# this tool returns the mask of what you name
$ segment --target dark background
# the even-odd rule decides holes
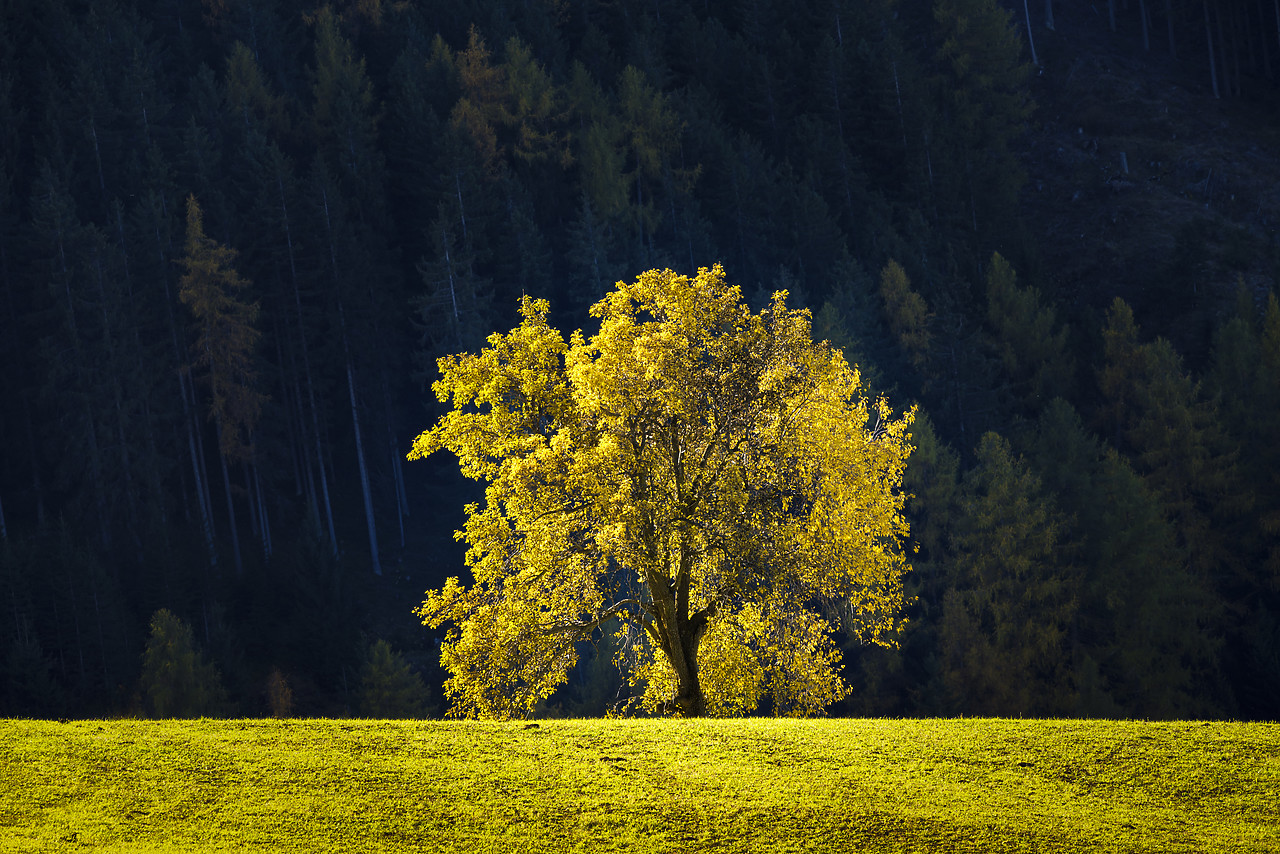
[[[513,0],[503,3],[346,1],[322,9],[290,0],[0,0],[0,714],[70,716],[146,712],[140,676],[151,614],[166,607],[186,623],[225,684],[225,713],[266,714],[283,675],[298,714],[354,714],[374,641],[387,640],[431,690],[415,714],[443,712],[435,637],[411,615],[424,590],[465,571],[452,533],[480,492],[445,458],[405,463],[409,443],[440,413],[429,388],[437,355],[480,347],[487,333],[512,327],[520,294],[549,297],[562,330],[590,326],[585,308],[615,281],[658,266],[689,272],[719,261],[757,307],[776,288],[814,310],[815,334],[845,348],[871,389],[921,412],[908,482],[915,554],[908,625],[899,651],[847,647],[845,673],[856,690],[834,713],[1277,718],[1280,700],[1280,309],[1276,306],[1280,12],[1269,0],[1066,0],[1007,8],[985,0]],[[181,300],[189,195],[198,200],[210,245],[232,249],[243,287],[211,326]],[[545,714],[601,714],[620,689],[604,655],[584,648],[584,660]],[[228,373],[200,356],[207,343],[252,359]],[[258,413],[218,403],[217,389],[262,401]]]

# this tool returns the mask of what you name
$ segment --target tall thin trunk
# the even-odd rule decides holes
[[[1045,28],[1050,31],[1055,31],[1055,25],[1053,9],[1053,0],[1044,0],[1045,4]]]
[[[186,386],[185,372],[179,370],[178,375],[183,406],[183,414],[188,436],[188,446],[193,470],[194,484],[197,496],[202,528],[204,535],[211,568],[217,569],[217,553],[215,542],[210,496],[207,486],[207,478],[202,461],[202,450],[197,443],[198,427],[192,415],[192,410],[189,404]]]
[[[299,463],[308,504],[314,530],[318,532],[322,530],[320,516],[320,505],[317,493],[316,477],[308,460],[310,439],[307,429],[306,410],[303,404],[301,386],[298,376],[298,371],[293,349],[289,348],[288,352],[293,379],[292,386],[295,406],[299,415],[299,428],[301,432],[302,446],[299,450]],[[319,442],[318,435],[315,439],[317,447]]]
[[[1108,0],[1109,27],[1112,33],[1116,33],[1116,9],[1115,4],[1116,0]]]
[[[86,395],[84,399],[84,415],[90,454],[89,461],[99,525],[100,540],[104,548],[110,548],[110,534],[100,452],[93,410]],[[64,235],[60,230],[57,236],[58,259],[63,280],[63,290],[66,300],[66,319],[72,350],[72,363],[78,371],[84,364],[72,290],[69,263],[67,259]]]
[[[1035,47],[1029,10],[1028,0],[1023,0],[1028,42],[1031,54],[1033,65],[1040,67]]]
[[[1139,0],[1139,9],[1141,21],[1141,27],[1143,48],[1144,52],[1150,52],[1149,27],[1149,23],[1146,5],[1146,0]]]
[[[199,408],[194,408],[195,394],[193,387],[188,394],[186,370],[181,368],[177,372],[182,409],[183,422],[186,426],[189,450],[202,529],[204,535],[210,568],[216,570],[218,563],[210,494],[203,459],[203,449],[199,434],[199,423],[195,414]],[[178,324],[173,308],[173,299],[167,274],[169,254],[157,220],[153,224],[153,233],[160,265],[162,283],[164,288],[166,309],[176,365],[185,365]],[[165,200],[160,195],[159,199],[163,209]]]
[[[230,529],[234,561],[237,577],[243,575],[243,565],[238,534],[238,526],[234,506],[231,486],[225,454],[221,451],[221,440],[222,426],[220,420],[216,424],[219,445],[218,454],[222,475]]]
[[[451,255],[447,230],[442,228],[442,245],[444,249],[444,259],[452,310],[457,345],[460,349],[464,348],[461,327],[462,329],[457,293],[457,285]]]
[[[303,358],[303,365],[315,443],[315,451],[321,488],[321,494],[331,552],[335,559],[339,553],[321,436],[320,425],[308,349],[296,267],[295,250],[291,235],[283,178],[277,169],[277,183],[287,244],[291,278],[295,300],[295,309],[298,321],[299,336]]]
[[[112,334],[108,305],[114,302],[106,293],[104,280],[105,276],[100,252],[94,252],[94,266],[102,328],[102,344],[111,377],[110,381],[116,419],[116,428],[124,486],[125,509],[133,537],[137,539],[137,494],[134,484],[133,469],[126,426],[120,370],[121,366],[116,353],[116,344]]]
[[[1222,89],[1229,98],[1233,91],[1233,83],[1231,76],[1229,62],[1224,34],[1221,5],[1218,5],[1214,17],[1216,25],[1217,35],[1218,55],[1220,66]]]
[[[839,66],[837,57],[832,57],[831,68],[831,89],[832,103],[836,119],[837,133],[837,140],[839,144],[839,163],[846,202],[846,212],[852,212],[853,205],[848,163],[848,149],[844,132],[839,83]]]
[[[404,519],[409,516],[409,509],[404,482],[402,464],[403,455],[396,439],[393,421],[393,410],[389,384],[385,370],[382,374],[382,382],[389,452],[397,505],[397,516],[399,525],[401,550],[405,548],[406,543]]]
[[[261,519],[260,509],[258,505],[258,492],[254,488],[253,479],[248,460],[241,460],[241,471],[245,485],[246,502],[248,507],[248,514],[253,536],[261,540],[262,534],[260,525]]]
[[[278,320],[273,325],[273,336],[276,342],[279,392],[279,398],[285,406],[290,453],[290,462],[292,466],[295,486],[295,496],[301,497],[304,493],[304,480],[302,472],[304,457],[300,448],[299,433],[306,434],[303,425],[303,414],[300,407],[295,409],[294,396],[290,394],[291,388],[290,376],[286,366],[283,343],[284,333]]]
[[[375,575],[382,575],[379,556],[377,536],[370,485],[364,452],[359,416],[353,363],[343,301],[339,296],[338,303],[340,326],[340,335],[344,353],[358,468],[360,475],[369,540],[372,566]],[[335,290],[341,291],[341,279],[338,269],[335,243],[326,190],[322,189],[322,193],[332,272]]]
[[[368,533],[372,567],[375,575],[381,576],[382,572],[379,555],[378,542],[370,484],[364,453],[358,408],[353,365],[344,320],[342,332],[344,350],[346,354],[346,372],[350,401],[357,460],[361,483]],[[339,307],[340,317],[344,313],[340,302]]]
[[[251,466],[252,476],[252,487],[256,497],[256,504],[259,515],[259,526],[261,533],[261,540],[265,559],[269,560],[273,552],[272,538],[269,519],[262,487],[259,467],[256,462]]]
[[[1204,12],[1208,49],[1209,65],[1213,95],[1216,100],[1221,97],[1218,80],[1216,58],[1215,58],[1213,34],[1208,4],[1208,0],[1203,0],[1202,4]]]

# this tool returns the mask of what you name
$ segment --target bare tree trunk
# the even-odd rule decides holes
[[[366,465],[361,432],[353,367],[344,322],[343,335],[343,343],[346,354],[346,372],[350,401],[357,460],[361,482],[368,533],[372,567],[375,575],[382,576],[379,554],[378,542],[369,477]],[[343,310],[340,302],[338,311],[343,315]]]
[[[1045,0],[1045,28],[1053,32],[1055,29],[1055,24],[1053,10],[1053,0]]]
[[[243,575],[243,565],[238,535],[238,527],[234,507],[231,487],[225,455],[221,450],[221,439],[222,426],[219,421],[216,425],[219,441],[219,447],[218,456],[220,463],[224,486],[232,543],[234,561],[237,577]]]
[[[1219,87],[1212,29],[1208,5],[1208,0],[1202,0],[1202,3],[1204,11],[1208,51],[1213,97],[1218,100],[1221,97]]]
[[[194,422],[188,402],[184,372],[180,371],[178,375],[183,406],[184,421],[187,430],[189,451],[193,469],[194,482],[201,519],[201,525],[205,539],[211,568],[217,568],[217,553],[215,545],[210,496],[207,487],[207,477],[203,471],[202,458],[202,449],[198,449],[197,439],[198,427]]]
[[[259,467],[256,462],[250,468],[252,475],[252,488],[256,498],[256,504],[259,516],[259,528],[261,532],[261,540],[265,559],[269,560],[272,555],[273,549],[269,518],[266,507],[261,481]]]
[[[204,468],[202,442],[199,437],[199,426],[193,406],[195,395],[193,387],[188,397],[187,380],[189,379],[184,369],[179,369],[178,377],[183,419],[188,435],[188,446],[194,474],[194,484],[209,561],[210,568],[217,569],[217,556],[211,507],[211,496],[208,489],[207,473]],[[165,292],[165,301],[176,365],[181,365],[185,362],[182,349],[178,325],[173,309],[173,303],[168,275],[162,271],[161,277]],[[161,271],[167,270],[169,263],[165,242],[157,225],[153,224],[153,232]],[[163,207],[163,197],[159,197]]]
[[[261,539],[262,534],[260,526],[261,516],[257,501],[258,494],[253,485],[253,477],[247,460],[241,460],[242,473],[246,490],[246,502],[248,506],[248,514],[251,526],[251,531],[254,537]]]
[[[1217,33],[1218,55],[1221,71],[1222,88],[1229,98],[1233,91],[1233,84],[1227,51],[1222,18],[1222,7],[1218,4],[1214,16]]]
[[[1139,0],[1139,9],[1141,21],[1141,27],[1143,48],[1144,52],[1150,52],[1149,27],[1149,20],[1146,5],[1146,0]]]
[[[292,240],[282,175],[277,170],[277,183],[287,244],[291,278],[295,300],[295,309],[298,321],[299,336],[315,445],[315,450],[328,535],[332,555],[336,558],[339,552],[320,431],[320,426],[308,349],[297,274],[294,245]]]
[[[406,546],[404,519],[409,516],[409,507],[404,482],[402,464],[403,454],[398,445],[392,420],[392,404],[388,380],[384,370],[382,381],[389,451],[397,505],[397,516],[399,523],[401,550]]]
[[[1033,65],[1040,67],[1035,47],[1029,11],[1028,0],[1023,0],[1024,6],[1024,13],[1027,30],[1028,41],[1032,59]],[[1047,3],[1051,3],[1051,0],[1047,0]]]
[[[337,300],[340,324],[340,336],[344,354],[358,467],[360,475],[370,547],[372,567],[376,576],[382,574],[378,550],[377,534],[372,502],[371,490],[363,447],[354,374],[354,368],[343,302],[340,295]],[[322,192],[334,287],[337,294],[341,294],[341,278],[339,273],[327,192],[322,187]]]

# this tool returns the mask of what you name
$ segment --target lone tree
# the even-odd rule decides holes
[[[441,652],[454,716],[510,717],[527,714],[566,680],[580,642],[615,632],[618,661],[647,708],[692,716],[749,712],[767,697],[776,713],[812,714],[847,695],[832,631],[839,626],[863,641],[889,645],[901,624],[904,521],[900,485],[910,443],[911,412],[895,420],[885,400],[867,401],[856,372],[836,350],[811,340],[809,312],[786,308],[786,292],[776,293],[771,307],[753,315],[718,266],[690,277],[653,270],[611,292],[590,310],[601,330],[589,339],[577,331],[567,340],[547,323],[548,302],[523,298],[520,325],[506,335],[494,334],[480,353],[441,357],[434,393],[453,408],[415,440],[410,460],[447,448],[458,457],[463,474],[487,483],[485,504],[467,505],[464,531],[474,583],[468,589],[455,577],[428,597],[417,612],[429,627],[452,624]]]

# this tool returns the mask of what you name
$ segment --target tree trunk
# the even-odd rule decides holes
[[[205,541],[211,568],[217,568],[217,554],[214,538],[210,496],[206,486],[201,457],[196,438],[198,427],[194,422],[188,400],[184,373],[180,371],[178,375],[183,407],[183,419],[187,429],[189,451],[193,469],[194,483]]]
[[[346,371],[351,408],[356,454],[362,489],[371,556],[371,563],[375,575],[382,576],[379,554],[378,541],[370,485],[363,447],[355,386],[354,371],[350,356],[348,351]],[[344,329],[344,347],[348,346]]]
[[[397,504],[397,515],[400,533],[400,546],[403,551],[406,544],[404,519],[410,515],[403,475],[402,462],[404,455],[397,442],[392,418],[393,409],[388,379],[384,368],[382,375],[382,381],[386,422],[392,472]]]
[[[1040,67],[1034,43],[1034,39],[1032,31],[1028,0],[1023,0],[1024,6],[1024,15],[1026,23],[1028,40],[1033,65]]]
[[[1116,17],[1115,0],[1108,0],[1109,23],[1111,32],[1116,33]]]
[[[1229,98],[1233,91],[1233,82],[1231,78],[1229,60],[1227,52],[1222,19],[1222,9],[1220,4],[1216,10],[1214,15],[1217,33],[1217,53],[1220,65],[1221,88]]]
[[[193,387],[189,399],[185,371],[180,369],[178,375],[183,418],[188,434],[188,446],[194,474],[194,484],[209,561],[210,568],[217,569],[217,557],[211,508],[211,497],[207,487],[207,475],[204,471],[202,443],[198,442],[199,427],[192,404],[195,398]],[[161,277],[165,293],[166,310],[176,364],[181,365],[185,363],[178,325],[173,308],[173,299],[168,275],[162,271]],[[161,270],[166,271],[169,266],[169,251],[156,219],[152,225]],[[161,195],[160,200],[162,207],[164,203]]]
[[[1050,31],[1055,31],[1055,24],[1053,10],[1053,0],[1045,0],[1045,28]]]
[[[243,565],[238,536],[238,529],[234,507],[231,487],[226,460],[226,456],[221,450],[221,438],[222,426],[218,422],[217,429],[219,441],[218,457],[220,462],[229,519],[229,524],[231,535],[234,561],[237,577],[243,575]]]
[[[691,617],[689,613],[689,590],[694,558],[682,544],[675,581],[668,580],[663,573],[646,572],[646,581],[653,599],[653,622],[649,632],[664,654],[676,677],[676,691],[671,701],[672,709],[683,717],[701,717],[706,715],[706,700],[700,682],[698,668],[698,648],[707,628],[710,611],[701,611]]]
[[[1139,0],[1139,9],[1141,21],[1141,27],[1143,48],[1144,52],[1150,52],[1149,25],[1148,14],[1146,4],[1146,0]]]
[[[1221,97],[1219,88],[1213,36],[1208,4],[1208,0],[1203,0],[1202,4],[1204,12],[1208,48],[1209,64],[1213,96],[1216,100]]]
[[[268,513],[266,508],[259,469],[256,461],[251,468],[252,474],[252,487],[256,496],[256,503],[259,515],[259,525],[261,533],[261,539],[265,559],[270,560],[273,551],[272,540]]]
[[[298,323],[298,331],[303,360],[304,379],[306,383],[323,507],[331,553],[336,558],[339,552],[321,438],[321,433],[308,348],[296,266],[295,248],[292,239],[283,178],[277,167],[277,187],[280,197],[282,221],[285,230],[291,279],[295,299],[294,306]]]

